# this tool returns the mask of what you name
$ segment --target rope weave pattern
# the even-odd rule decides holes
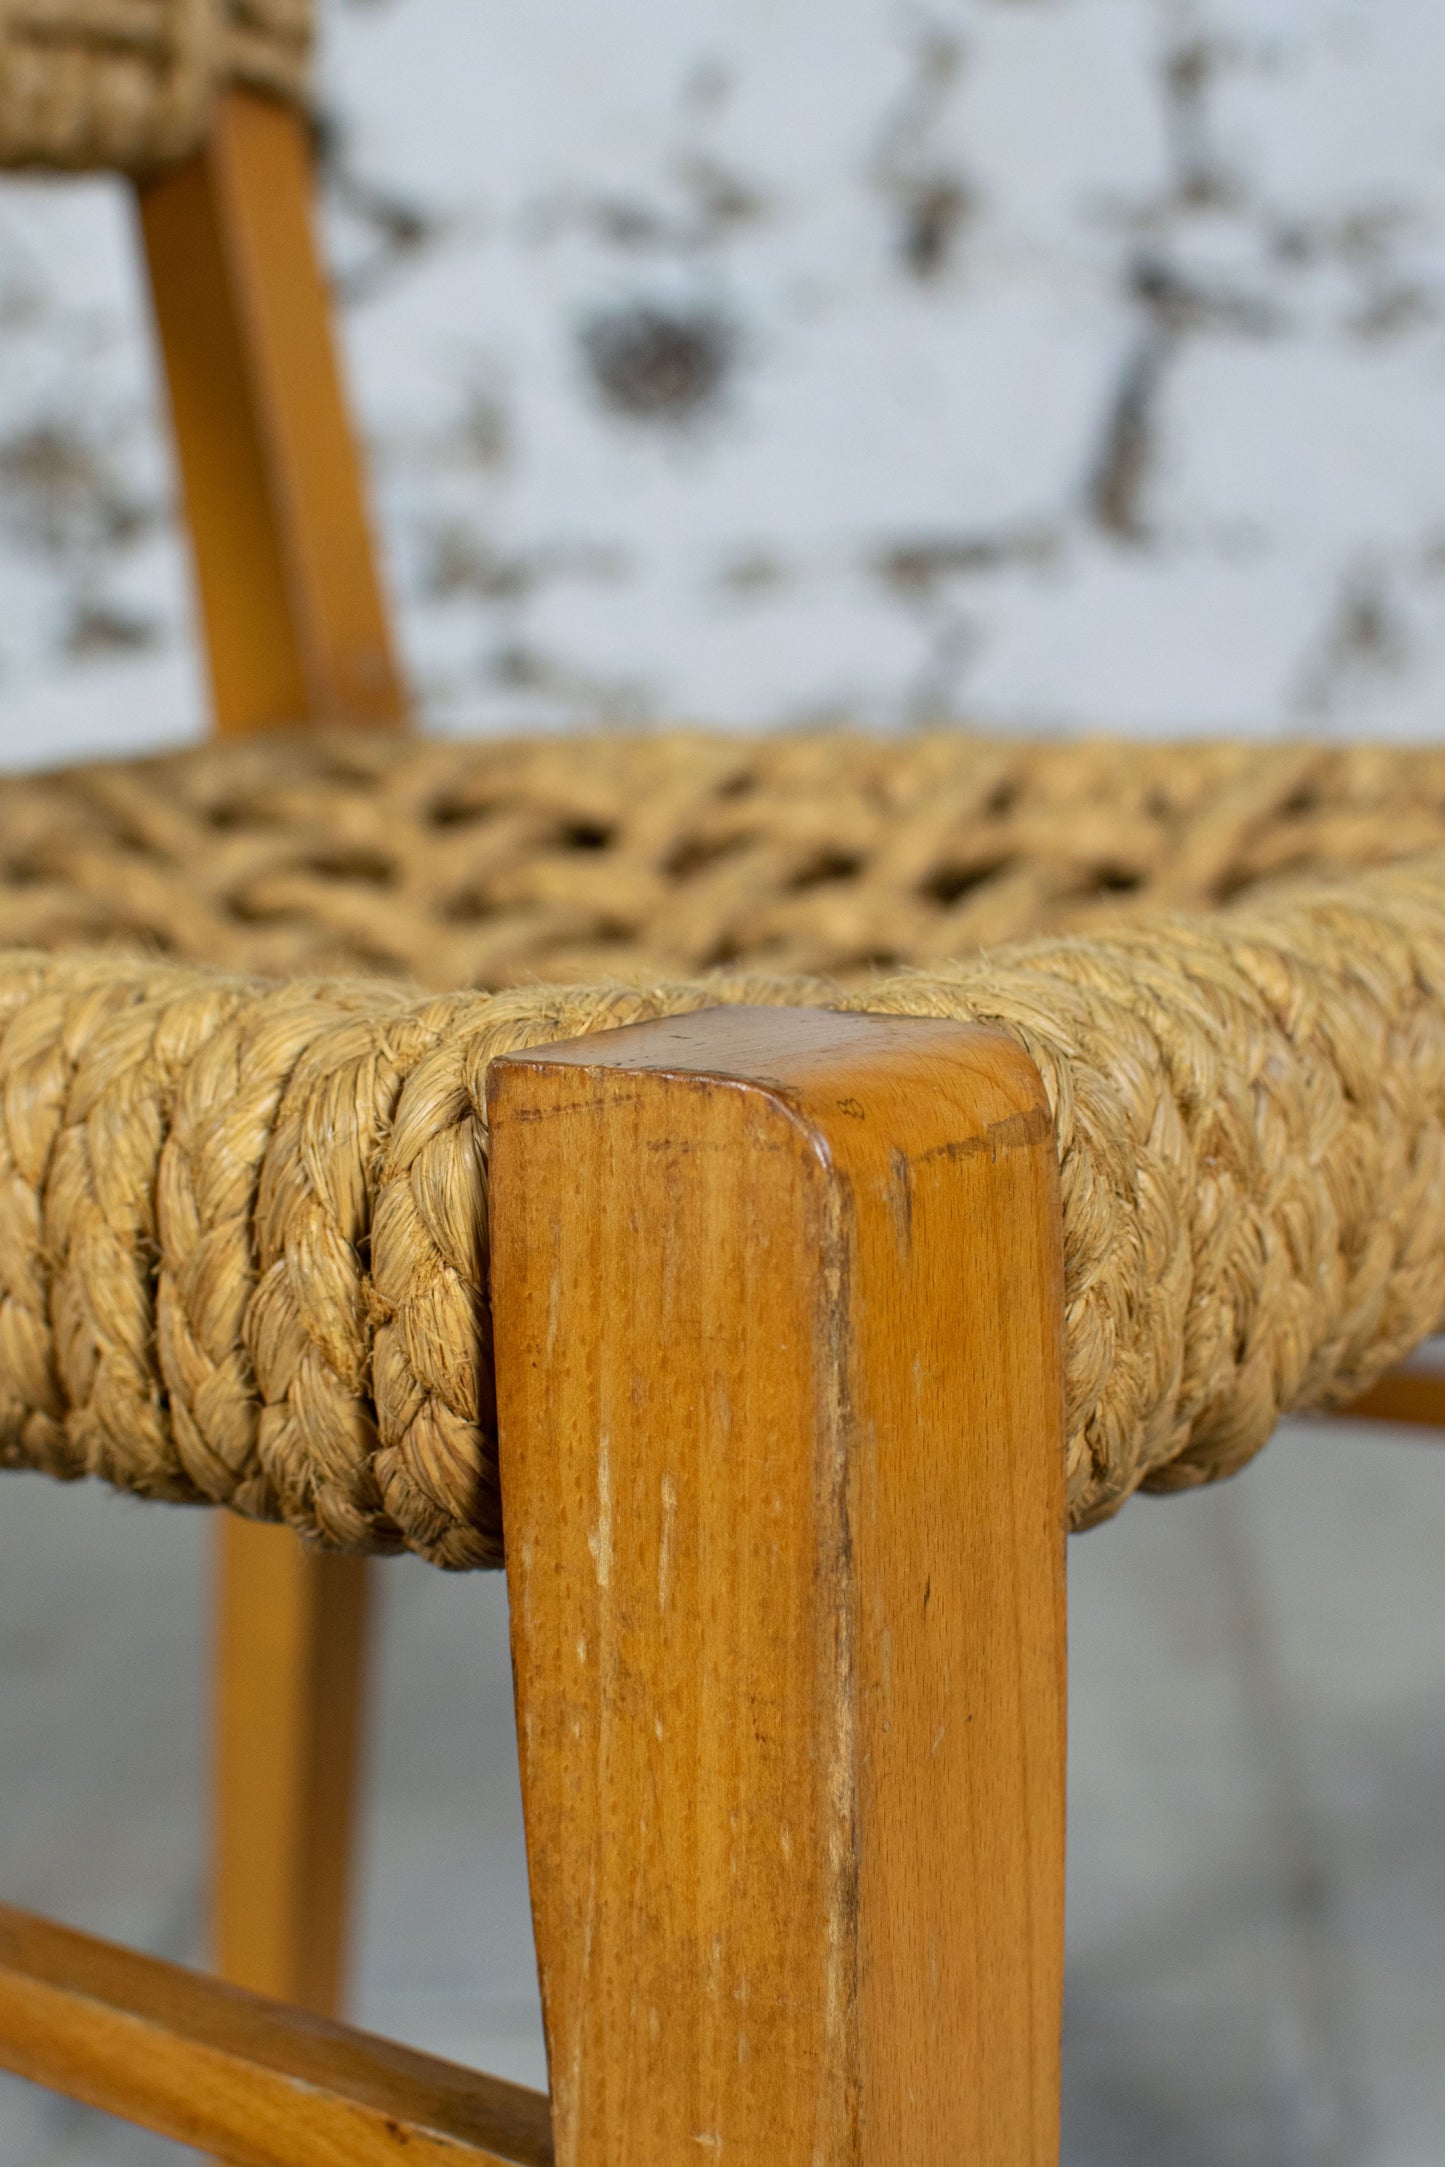
[[[103,942],[264,975],[388,973],[436,987],[655,980],[737,965],[844,978],[938,960],[1043,931],[1105,931],[1148,909],[1211,909],[1249,888],[1316,868],[1365,867],[1445,843],[1445,752],[1361,747],[1019,743],[942,732],[889,742],[827,733],[761,739],[686,734],[458,744],[353,736],[240,744],[8,781],[0,795],[0,944],[53,947]]]
[[[1208,918],[1148,916],[1086,939],[1055,938],[848,987],[739,969],[698,981],[423,995],[377,979],[256,981],[183,964],[97,953],[0,956],[0,1460],[69,1476],[94,1473],[142,1495],[223,1502],[351,1549],[411,1549],[450,1568],[497,1563],[501,1547],[486,1301],[485,1073],[499,1052],[720,1001],[805,1003],[988,1020],[1018,1037],[1041,1068],[1054,1110],[1065,1202],[1070,1497],[1076,1526],[1103,1518],[1140,1484],[1169,1489],[1231,1472],[1263,1444],[1281,1411],[1353,1397],[1445,1316],[1445,851],[1406,865],[1246,902]]]
[[[312,0],[0,0],[0,165],[147,171],[194,150],[205,135],[209,104],[219,89],[235,83],[302,102],[312,37]]]

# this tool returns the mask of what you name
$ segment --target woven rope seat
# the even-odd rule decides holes
[[[218,91],[233,84],[299,101],[303,98],[312,34],[312,0],[0,0],[0,165],[87,169],[112,167],[143,173],[178,159],[199,144],[206,135],[210,105]]]
[[[1054,1112],[1064,1202],[1070,1500],[1076,1526],[1103,1518],[1137,1487],[1177,1488],[1232,1471],[1263,1445],[1281,1411],[1348,1400],[1436,1328],[1445,1312],[1445,754],[1384,750],[1006,743],[942,732],[889,742],[828,733],[760,740],[686,734],[458,745],[357,736],[259,742],[8,781],[0,802],[0,1463],[107,1480],[144,1496],[224,1504],[353,1551],[410,1549],[450,1568],[496,1564],[501,1550],[487,1304],[486,1067],[500,1052],[719,1002],[787,1003],[981,1019],[1017,1037],[1040,1067]]]

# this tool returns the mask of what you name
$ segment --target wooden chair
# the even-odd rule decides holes
[[[45,1098],[33,1069],[8,1066],[15,1017],[64,1053],[60,1153],[36,1179],[50,1310],[72,1318],[71,1276],[120,1269],[81,1208],[114,1232],[85,1131],[97,1104],[156,1127],[155,1160],[129,1202],[160,1211],[161,1336],[187,1318],[204,1259],[241,1246],[258,1364],[271,1311],[324,1276],[295,1172],[309,1149],[365,1188],[364,1302],[373,1370],[337,1398],[371,1457],[333,1512],[328,1405],[306,1397],[310,1341],[278,1356],[280,1383],[231,1378],[232,1405],[302,1414],[295,1493],[272,1469],[248,1497],[316,1532],[356,1511],[356,1547],[413,1546],[448,1562],[496,1561],[500,1530],[483,1435],[495,1382],[530,1873],[549,2051],[550,2101],[331,2023],[340,1975],[367,1566],[249,1518],[222,1517],[216,1959],[226,1985],[0,1911],[0,2065],[252,2167],[399,2159],[673,2167],[700,2156],[769,2166],[1046,2167],[1057,2159],[1064,1831],[1064,1528],[1114,1501],[1065,1450],[1090,1312],[1077,1283],[1080,1148],[1063,1137],[1068,1059],[1021,1025],[960,1019],[896,986],[820,1008],[820,989],[744,983],[408,1005],[364,992],[317,987],[315,1024],[285,995],[119,956],[24,966],[0,1000],[0,1069],[23,1110]],[[216,87],[198,145],[174,147],[137,190],[196,557],[218,730],[238,735],[308,722],[393,729],[403,718],[309,230],[306,131],[272,84]],[[190,1399],[192,1345],[128,1348],[138,1409],[167,1396],[180,1444],[162,1466],[92,1389],[121,1342],[99,1325],[53,1387],[10,1378],[0,1459],[95,1470],[156,1495],[202,1495],[184,1426],[225,1365],[215,1361]],[[219,1093],[245,1092],[282,1022],[299,1037],[263,1120],[245,1212],[205,1198]],[[375,1133],[331,1089],[385,1039],[400,1091]],[[1445,1386],[1414,1371],[1379,1381],[1362,1410],[1431,1424],[1445,1418]],[[1319,1354],[1318,1391],[1386,1366],[1380,1325]],[[111,980],[124,1013],[159,1017],[155,1036],[81,1044]],[[1418,1339],[1436,1320],[1429,1286],[1397,1298]],[[1414,929],[1418,892],[1361,906]],[[1419,1056],[1428,1005],[1388,1024]],[[1188,1460],[1158,1449],[1150,1479],[1189,1479]],[[232,1046],[225,1085],[192,1046]],[[165,1033],[186,1047],[156,1080]],[[477,1153],[484,1092],[490,1185]]]

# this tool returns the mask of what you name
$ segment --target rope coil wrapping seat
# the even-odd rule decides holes
[[[1350,1399],[1439,1324],[1445,1305],[1445,851],[1403,865],[1251,899],[1209,917],[1146,915],[1085,938],[1052,938],[850,985],[760,974],[755,966],[663,983],[424,993],[375,978],[261,980],[123,952],[0,955],[0,1461],[100,1477],[145,1495],[225,1503],[353,1550],[409,1548],[452,1568],[494,1564],[501,1556],[486,1305],[485,1070],[499,1052],[708,1004],[745,999],[975,1018],[1009,1031],[1040,1066],[1054,1111],[1064,1197],[1070,1502],[1076,1526],[1104,1517],[1137,1487],[1174,1488],[1232,1471],[1262,1445],[1283,1410]],[[0,846],[23,903],[48,831],[32,817],[51,781],[0,817]],[[91,774],[104,801],[142,805],[135,767]],[[300,756],[272,747],[249,758],[272,763],[273,809]],[[482,758],[474,747],[396,752],[395,762]],[[989,750],[954,739],[960,770]],[[773,757],[733,745],[734,762]]]
[[[204,139],[210,102],[222,88],[236,84],[303,103],[312,36],[312,0],[0,0],[0,165],[149,171],[186,155]]]

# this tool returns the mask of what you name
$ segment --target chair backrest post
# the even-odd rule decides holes
[[[206,144],[188,160],[138,187],[140,218],[193,544],[217,728],[225,736],[313,722],[397,727],[407,714],[377,574],[357,448],[347,414],[323,276],[311,225],[311,159],[306,122],[288,105],[244,90],[228,90],[218,97]]]

